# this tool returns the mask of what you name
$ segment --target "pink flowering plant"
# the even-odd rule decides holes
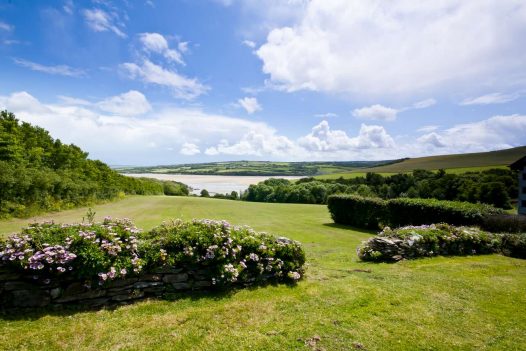
[[[152,271],[160,267],[185,268],[205,272],[211,284],[218,286],[234,284],[250,284],[265,280],[284,281],[297,281],[302,277],[305,260],[305,253],[299,243],[285,238],[278,238],[265,233],[259,233],[246,226],[233,226],[226,221],[200,220],[187,221],[177,220],[163,224],[146,233],[141,233],[130,220],[105,218],[102,223],[58,224],[51,222],[31,225],[0,243],[0,264],[28,272],[44,281],[54,277],[65,276],[101,284],[117,279]]]
[[[285,238],[278,238],[265,233],[259,233],[246,226],[233,226],[225,221],[217,221],[205,219],[199,220],[194,220],[187,222],[178,219],[169,223],[164,223],[151,231],[148,235],[150,240],[143,248],[142,254],[152,266],[161,266],[203,268],[208,272],[209,278],[214,285],[228,285],[234,283],[254,283],[262,280],[291,281],[299,280],[303,273],[303,266],[305,262],[305,253],[299,243]]]
[[[36,276],[45,279],[55,276],[68,275],[76,278],[97,280],[101,283],[131,274],[138,273],[142,270],[142,261],[137,254],[138,236],[140,232],[128,219],[117,219],[105,218],[102,223],[58,224],[51,222],[32,224],[22,230],[22,234],[15,234],[9,237],[4,243],[0,244],[0,260],[3,264],[31,272]]]

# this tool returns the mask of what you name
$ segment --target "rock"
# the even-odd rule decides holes
[[[182,273],[178,274],[167,274],[163,277],[163,281],[167,283],[176,283],[183,282],[188,280],[188,274],[186,273]]]
[[[83,283],[79,282],[73,282],[66,287],[63,294],[64,297],[71,296],[72,296],[83,293],[89,290]]]
[[[29,290],[36,289],[36,286],[22,281],[8,281],[10,282],[5,282],[3,286],[3,289],[7,291],[18,290]]]
[[[115,301],[125,301],[140,298],[144,296],[144,292],[139,290],[134,290],[127,294],[125,294],[117,295],[112,297],[112,300]]]
[[[186,290],[191,288],[191,285],[189,283],[185,282],[183,283],[172,283],[171,286],[176,290]]]
[[[140,281],[152,281],[157,282],[162,281],[162,275],[160,274],[145,274],[140,277]]]
[[[88,299],[92,299],[104,296],[107,294],[106,290],[100,289],[96,289],[94,290],[89,290],[83,293],[72,295],[68,295],[67,297],[65,293],[64,292],[64,296],[60,298],[55,300],[58,303],[64,303],[81,300]]]
[[[54,299],[58,298],[61,294],[62,291],[61,288],[52,288],[49,293],[51,298]]]
[[[110,302],[110,298],[108,297],[101,297],[103,298],[99,298],[84,300],[79,301],[78,304],[82,306],[89,307],[103,306],[108,304]]]
[[[51,299],[49,295],[45,292],[37,289],[31,290],[19,290],[11,292],[12,300],[12,305],[15,307],[41,307],[46,306],[50,303]]]
[[[138,281],[138,278],[128,278],[124,279],[120,279],[109,282],[106,286],[109,288],[116,288],[125,286],[130,285]]]
[[[212,283],[210,281],[204,280],[194,281],[194,287],[200,288],[203,287],[208,287],[212,286]]]
[[[163,267],[159,267],[152,270],[153,273],[173,274],[175,274],[179,273],[183,271],[183,268],[179,268],[168,266],[161,266]]]
[[[4,273],[0,273],[0,281],[1,281],[17,280],[21,278],[21,275],[14,272],[2,272]]]
[[[145,288],[143,291],[146,293],[151,293],[157,295],[157,296],[162,295],[162,294],[165,290],[165,287],[163,286],[159,286],[157,287],[153,287]]]
[[[163,286],[162,285],[164,284],[161,282],[138,282],[133,285],[133,288],[140,289],[151,287]]]

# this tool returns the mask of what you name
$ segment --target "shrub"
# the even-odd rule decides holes
[[[526,258],[526,235],[510,234],[494,234],[486,232],[474,227],[457,227],[446,224],[411,226],[402,227],[394,230],[387,227],[375,237],[363,242],[356,251],[360,259],[367,261],[396,261],[404,259],[442,255],[467,255],[496,253],[500,252],[509,256],[521,258]]]
[[[409,225],[429,224],[443,222],[456,225],[471,225],[481,223],[485,217],[502,213],[502,210],[483,204],[473,204],[465,202],[449,201],[443,201],[432,199],[420,199],[402,198],[387,200],[383,200],[376,198],[365,198],[354,195],[334,195],[329,197],[328,204],[329,210],[333,219],[336,223],[346,224],[364,228],[378,229],[382,224],[394,227]]]
[[[388,218],[383,222],[392,227],[397,227],[407,225],[417,225],[437,223],[441,222],[456,225],[471,225],[480,224],[486,216],[502,213],[502,210],[493,207],[485,204],[474,204],[466,202],[454,201],[445,201],[433,199],[421,199],[400,198],[389,200],[387,204],[388,212],[387,210]]]
[[[57,276],[70,277],[90,283],[101,283],[128,276],[151,272],[160,267],[205,269],[212,284],[227,285],[235,282],[247,284],[269,279],[277,281],[296,280],[302,276],[305,254],[299,243],[285,238],[279,238],[263,233],[258,233],[248,227],[235,227],[224,221],[196,220],[185,222],[179,220],[163,224],[146,233],[142,233],[128,220],[113,220],[107,217],[102,223],[88,224],[61,225],[52,223],[34,224],[23,230],[21,234],[13,235],[0,245],[0,263],[17,270],[29,271],[39,279],[44,280]]]
[[[520,215],[502,214],[491,216],[485,217],[481,224],[481,228],[492,232],[513,233],[526,233],[526,216]]]
[[[387,203],[386,201],[378,198],[367,198],[355,195],[333,195],[328,198],[328,207],[332,217],[335,222],[338,223],[351,225],[362,228],[366,228],[377,229],[382,222],[383,224],[386,217]]]

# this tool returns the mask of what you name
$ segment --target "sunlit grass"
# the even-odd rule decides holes
[[[373,234],[331,224],[326,206],[308,205],[253,203],[211,199],[160,197],[131,197],[119,202],[96,206],[97,219],[107,215],[132,218],[139,227],[148,229],[164,220],[177,217],[225,219],[237,224],[248,224],[259,230],[290,237],[304,243],[309,264],[306,278],[296,286],[271,286],[242,290],[228,294],[204,294],[186,295],[174,301],[153,300],[140,302],[111,311],[45,313],[29,315],[4,317],[0,322],[0,349],[57,350],[61,349],[114,350],[311,350],[305,344],[306,339],[319,336],[318,348],[329,350],[353,350],[353,343],[360,343],[368,350],[526,350],[526,261],[496,255],[468,257],[441,257],[390,264],[365,263],[358,261],[355,253],[356,245]],[[79,221],[87,209],[76,209],[38,218],[53,218],[61,222]],[[24,225],[28,220],[12,220],[0,223],[0,233],[9,233]]]

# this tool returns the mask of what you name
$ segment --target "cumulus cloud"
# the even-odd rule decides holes
[[[180,151],[181,154],[184,155],[190,156],[195,155],[200,153],[200,149],[199,148],[196,144],[190,143],[184,143],[181,148]]]
[[[370,125],[362,124],[358,136],[354,137],[349,137],[345,131],[339,130],[331,130],[328,121],[323,121],[311,129],[311,133],[303,137],[298,140],[299,145],[310,151],[321,151],[325,152],[358,149],[381,148],[394,148],[395,144],[393,139],[382,126]]]
[[[500,104],[505,103],[513,101],[517,99],[521,96],[521,92],[517,92],[509,94],[497,93],[492,93],[473,98],[467,98],[462,101],[459,105],[479,105]]]
[[[424,126],[418,129],[417,128],[417,132],[425,133],[429,133],[435,131],[440,127],[436,125],[426,125],[428,126]]]
[[[164,36],[158,33],[142,33],[138,35],[141,42],[145,51],[149,53],[156,53],[164,56],[167,60],[175,62],[184,65],[184,62],[180,53],[177,49],[170,48],[168,42]]]
[[[53,65],[55,66],[44,65],[30,61],[18,58],[14,58],[13,61],[18,65],[22,67],[28,68],[32,70],[54,75],[59,75],[73,77],[81,77],[86,75],[86,72],[83,70],[75,68],[65,65]]]
[[[117,15],[113,12],[108,12],[104,10],[97,8],[91,9],[85,9],[83,12],[84,17],[89,28],[96,32],[103,32],[108,31],[112,32],[118,36],[122,38],[126,38],[127,36],[120,27],[123,27],[123,25],[119,23]]]
[[[275,130],[268,130],[258,131],[252,130],[245,134],[239,141],[232,143],[225,139],[221,140],[218,145],[205,149],[205,154],[212,156],[220,154],[233,155],[271,156],[284,157],[294,157],[295,144],[284,136],[276,135]]]
[[[252,97],[245,97],[243,98],[238,100],[238,103],[241,107],[245,109],[248,114],[252,114],[258,111],[261,111],[262,109],[261,105],[258,102],[256,98]]]
[[[138,64],[134,63],[125,63],[120,66],[130,79],[138,79],[146,83],[164,86],[170,88],[174,96],[184,99],[193,99],[205,93],[210,88],[200,83],[196,78],[189,78],[182,75],[173,70],[167,69],[155,64],[149,60],[145,59],[142,63]]]
[[[106,99],[102,101],[97,104],[100,109],[104,111],[119,115],[130,116],[140,115],[145,113],[151,110],[151,106],[145,96],[141,93],[132,89],[131,91],[115,96]]]
[[[241,43],[244,45],[252,49],[254,49],[256,47],[256,43],[253,41],[249,40],[245,40]]]
[[[431,132],[431,133],[423,135],[416,140],[420,143],[427,144],[429,144],[435,147],[440,148],[447,146],[444,142],[442,137],[438,134],[434,132]]]
[[[492,1],[468,1],[450,0],[419,3],[416,7],[414,1],[311,0],[308,4],[300,20],[291,25],[273,29],[268,35],[266,42],[257,51],[257,56],[263,61],[263,72],[269,75],[272,83],[288,91],[307,90],[374,96],[409,94],[444,90],[453,87],[466,90],[476,80],[478,85],[506,86],[526,80],[526,48],[519,44],[526,35],[526,3],[512,0]]]
[[[323,119],[330,118],[338,117],[339,116],[335,113],[327,112],[327,113],[316,114],[313,116],[320,118],[325,118]]]
[[[353,110],[352,115],[358,118],[364,119],[392,121],[396,119],[398,111],[396,109],[377,104],[367,107],[360,108]]]
[[[415,103],[410,107],[413,109],[422,109],[430,107],[436,104],[437,103],[435,99],[431,98],[429,98]]]

